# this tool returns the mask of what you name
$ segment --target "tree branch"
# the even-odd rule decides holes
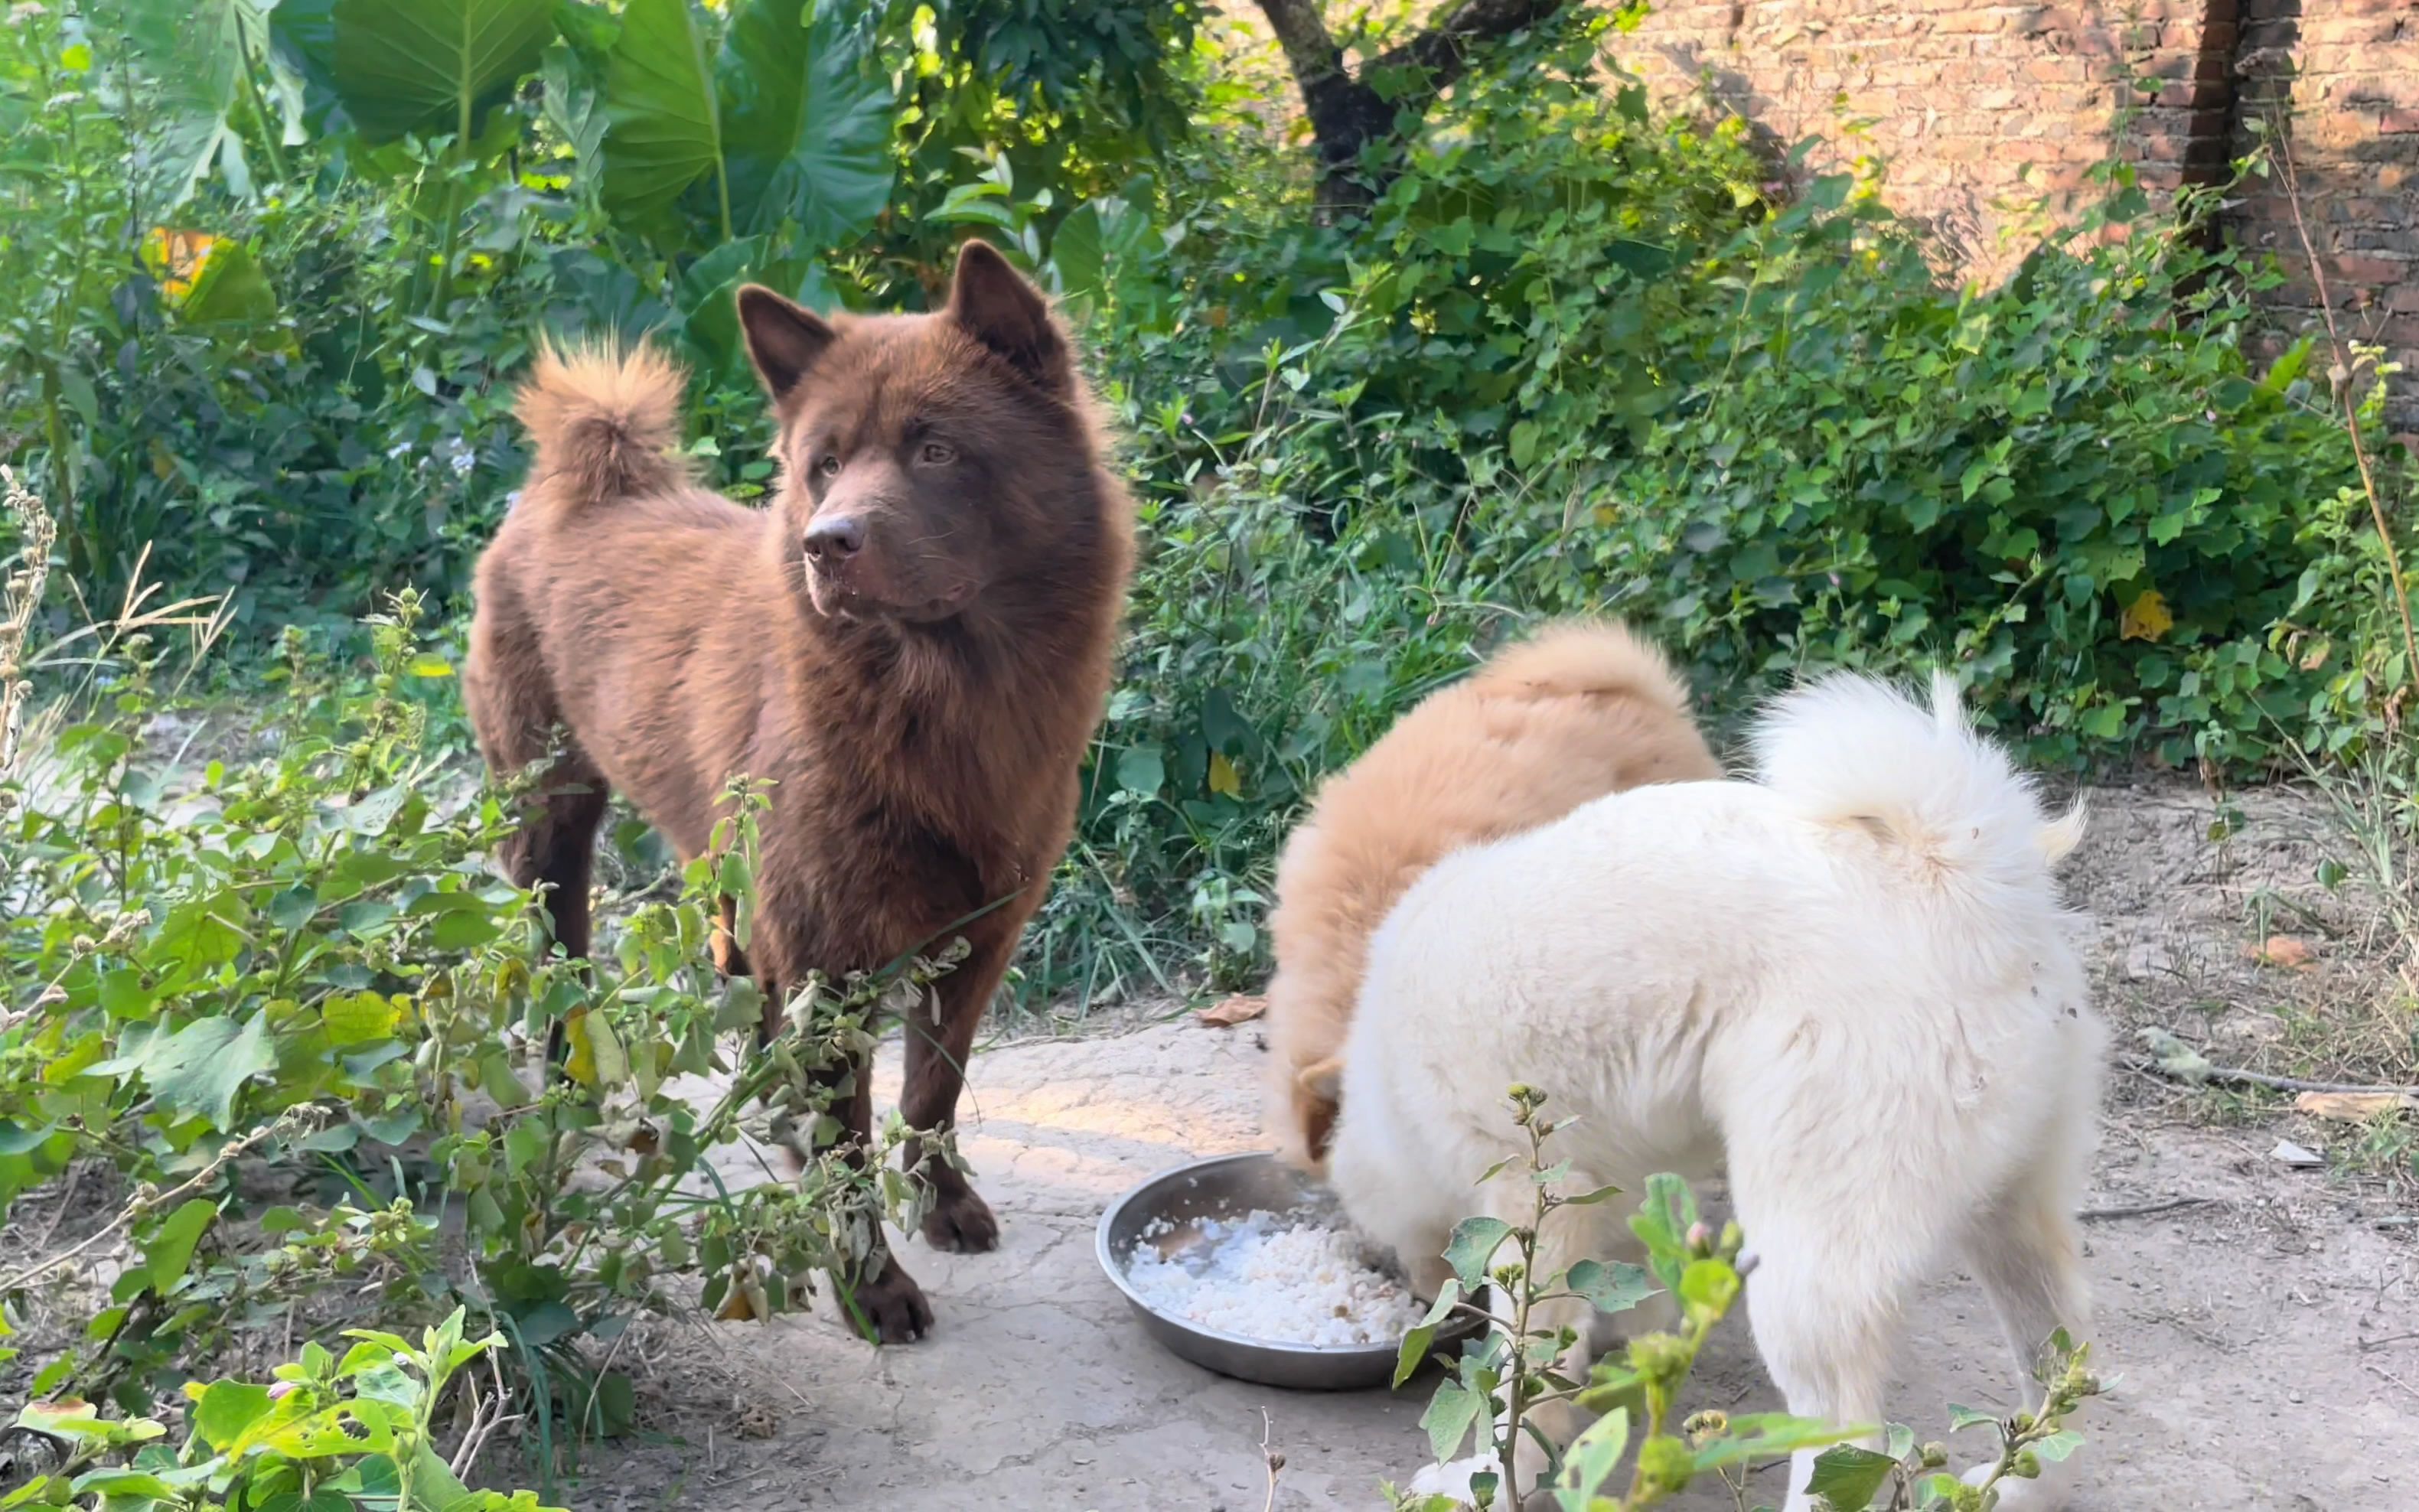
[[[1365,209],[1393,170],[1381,167],[1377,183],[1362,172],[1364,151],[1373,144],[1393,139],[1399,120],[1423,118],[1439,96],[1464,74],[1477,47],[1540,22],[1564,8],[1567,0],[1462,0],[1418,36],[1373,59],[1355,77],[1323,18],[1321,0],[1258,0],[1293,75],[1312,128],[1320,170],[1322,208]]]

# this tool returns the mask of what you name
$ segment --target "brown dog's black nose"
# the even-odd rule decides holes
[[[863,548],[866,537],[865,524],[860,517],[843,515],[818,518],[810,524],[805,534],[804,545],[807,555],[818,561],[842,560],[854,556]]]

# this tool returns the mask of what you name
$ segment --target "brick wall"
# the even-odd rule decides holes
[[[1901,211],[1928,220],[1967,272],[1987,278],[2011,268],[2041,227],[2032,205],[2048,195],[2055,208],[2113,148],[2141,164],[2149,182],[2214,181],[2253,141],[2256,122],[2279,122],[2290,140],[2303,218],[2346,339],[2381,344],[2404,367],[2396,424],[2419,429],[2419,0],[2136,0],[2131,4],[2007,4],[1957,0],[1666,0],[1619,49],[1626,64],[1668,96],[1704,91],[1780,147],[1814,134],[1827,139],[1816,164],[1869,153],[1887,162],[1888,197]],[[2228,206],[2221,230],[2247,246],[2276,253],[2290,279],[2267,298],[2279,343],[2317,326],[2319,301],[2288,193],[2274,177]]]

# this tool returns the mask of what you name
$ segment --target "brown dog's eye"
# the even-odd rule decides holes
[[[941,466],[949,464],[956,459],[957,453],[955,448],[945,442],[935,440],[924,442],[919,451],[919,461],[928,466]]]
[[[815,465],[818,471],[825,477],[837,476],[841,470],[842,464],[837,454],[825,454]]]

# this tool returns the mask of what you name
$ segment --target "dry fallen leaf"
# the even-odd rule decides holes
[[[2315,953],[2311,946],[2302,938],[2287,935],[2273,935],[2261,942],[2245,946],[2245,956],[2264,965],[2290,969],[2301,969],[2312,964]]]
[[[2396,1110],[2419,1110],[2419,1097],[2393,1090],[2350,1092],[2303,1091],[2295,1101],[2295,1111],[2319,1118],[2346,1121],[2365,1121],[2385,1112]]]
[[[2289,1166],[2302,1167],[2314,1167],[2324,1165],[2324,1158],[2316,1152],[2294,1143],[2280,1140],[2271,1152],[2271,1159]]]
[[[1210,1008],[1200,1011],[1196,1017],[1201,1024],[1211,1026],[1227,1027],[1257,1018],[1265,1012],[1267,1006],[1266,997],[1244,995],[1233,995]]]

